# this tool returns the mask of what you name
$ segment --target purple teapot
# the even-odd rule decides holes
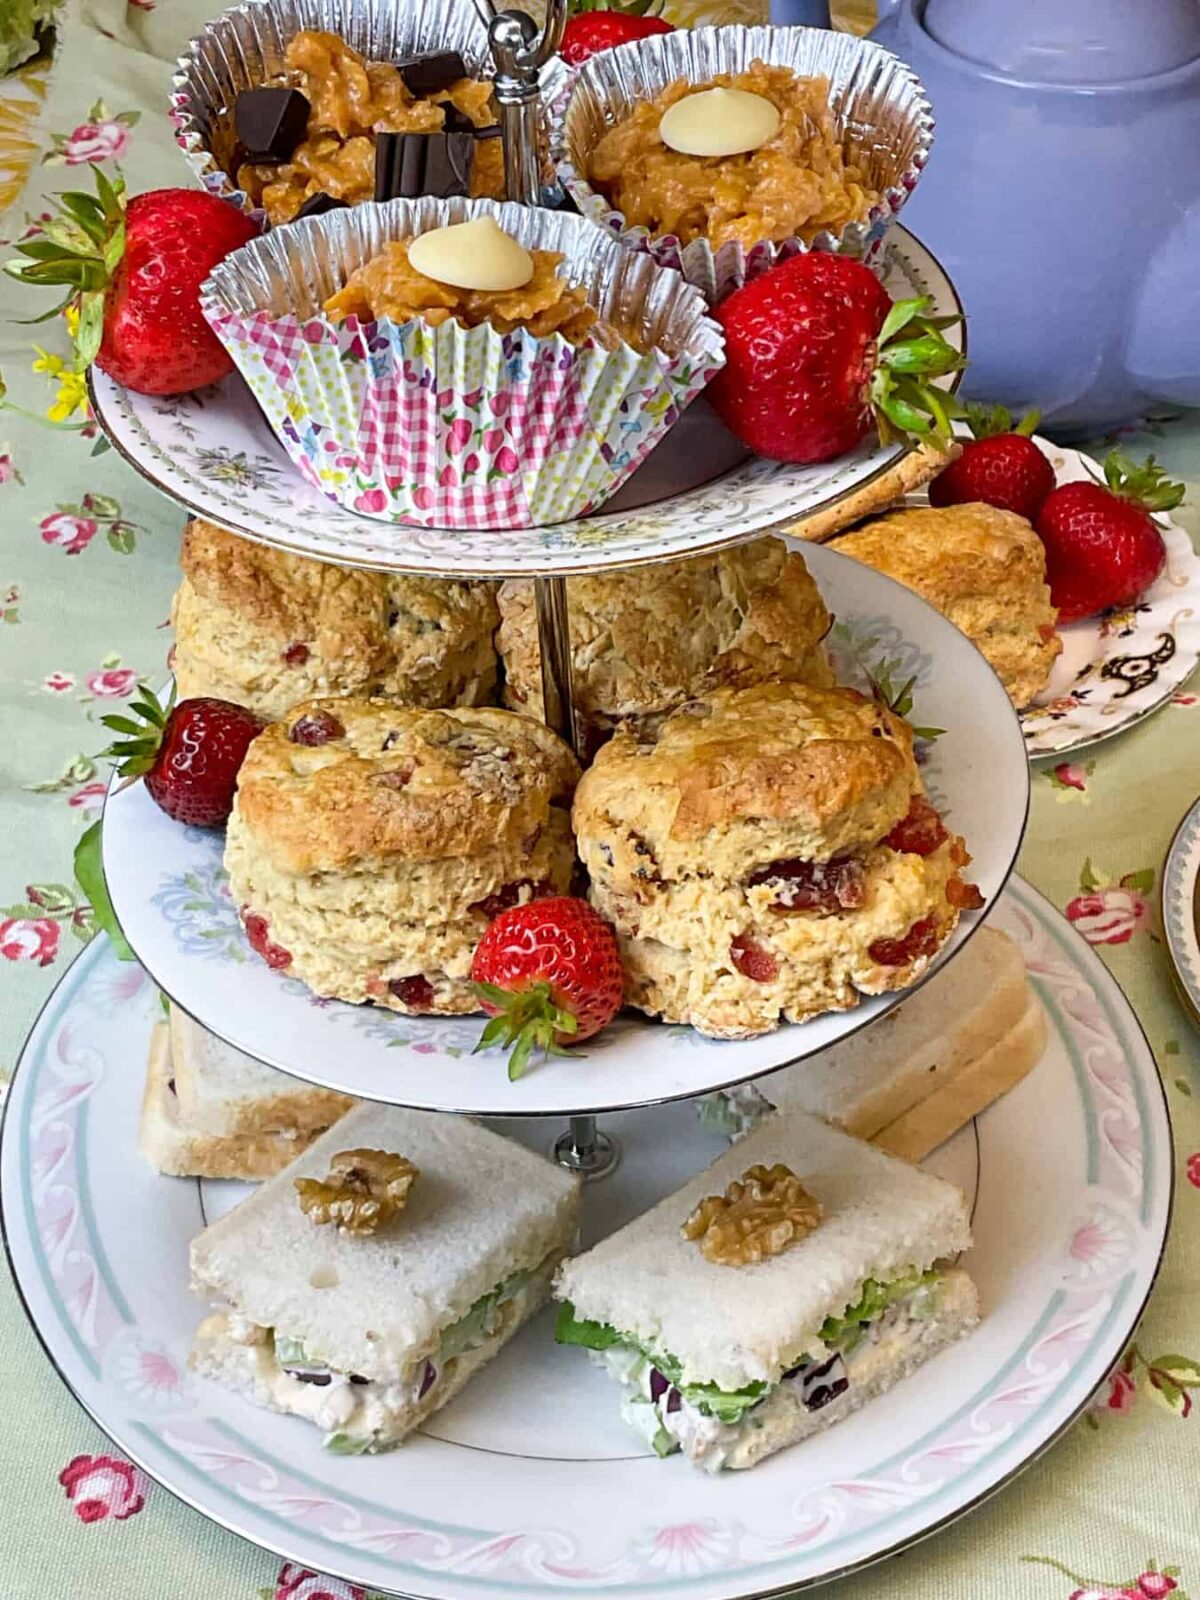
[[[969,312],[971,364],[963,392],[1019,408],[1036,404],[1056,435],[1101,431],[1162,403],[1200,406],[1200,0],[882,0],[875,38],[909,62],[924,82],[938,122],[933,154],[902,219],[945,264]],[[825,0],[772,0],[772,23],[828,25]]]

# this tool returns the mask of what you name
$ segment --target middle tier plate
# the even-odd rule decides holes
[[[485,530],[426,529],[349,514],[307,484],[288,459],[242,379],[235,374],[214,387],[178,397],[158,398],[133,394],[93,368],[89,380],[93,408],[112,444],[139,473],[193,513],[251,539],[326,561],[424,575],[491,578],[583,573],[714,551],[763,531],[797,522],[861,489],[897,464],[907,449],[900,444],[882,445],[872,436],[853,451],[827,464],[802,468],[749,456],[701,399],[689,408],[661,444],[601,512],[557,525]],[[894,299],[929,294],[936,315],[954,315],[962,310],[950,280],[932,255],[900,226],[893,226],[884,248],[886,286]],[[946,335],[962,345],[961,324]]]
[[[140,783],[108,795],[103,828],[105,874],[117,917],[139,958],[163,991],[207,1028],[258,1059],[301,1078],[375,1101],[482,1114],[565,1114],[633,1106],[690,1096],[755,1077],[822,1049],[877,1020],[903,998],[903,992],[866,1000],[854,1011],[833,1013],[747,1041],[717,1041],[628,1012],[582,1051],[540,1063],[514,1084],[506,1078],[503,1052],[472,1055],[482,1019],[417,1017],[315,998],[303,984],[271,970],[248,948],[222,867],[223,835],[174,824],[153,804]],[[935,610],[902,586],[832,550],[805,545],[804,556],[836,620],[828,641],[841,682],[860,687],[887,682],[896,690],[912,679],[914,722],[946,730],[924,749],[923,774],[930,796],[974,854],[970,874],[992,907],[1013,867],[1023,834],[1029,798],[1029,772],[1019,723],[1001,684],[973,645]],[[986,914],[965,916],[940,957],[949,961]]]

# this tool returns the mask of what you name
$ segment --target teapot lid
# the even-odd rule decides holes
[[[1017,0],[980,4],[980,0],[925,0],[923,27],[946,49],[1003,73],[1032,81],[1069,84],[1123,81],[1168,71],[1200,57],[1200,7],[1195,0],[1051,0]]]

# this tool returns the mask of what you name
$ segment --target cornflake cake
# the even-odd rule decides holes
[[[569,803],[580,769],[568,746],[538,722],[499,709],[414,710],[387,701],[355,698],[303,702],[253,741],[241,771],[224,854],[231,888],[252,946],[271,966],[301,979],[318,995],[376,1004],[407,1013],[465,1013],[480,1009],[469,983],[471,956],[488,923],[500,910],[542,895],[568,892],[574,866]]]
[[[653,236],[675,236],[683,246],[703,236],[716,248],[735,239],[747,250],[762,240],[810,239],[825,229],[837,233],[852,221],[866,218],[878,196],[843,149],[830,112],[828,79],[800,76],[789,68],[754,61],[745,72],[720,74],[701,85],[678,78],[654,97],[641,102],[601,137],[587,160],[587,180],[625,216],[627,227],[647,229]],[[777,110],[776,130],[753,148],[731,154],[707,155],[669,146],[664,119],[682,100],[717,89],[733,90],[768,101]]]
[[[576,577],[567,580],[576,707],[584,722],[588,748],[594,750],[621,725],[649,729],[686,700],[720,686],[745,686],[769,679],[794,680],[824,687],[834,681],[821,644],[832,620],[802,558],[778,539],[766,538],[713,555],[637,569]],[[524,579],[503,583],[499,593],[501,621],[497,642],[505,667],[505,699],[514,707],[541,716],[542,684],[533,585]]]
[[[475,705],[491,699],[497,674],[493,637],[498,618],[494,587],[484,583],[411,577],[346,568],[293,555],[240,538],[199,519],[186,528],[181,550],[182,579],[172,607],[175,632],[174,667],[180,698],[211,695],[245,705],[266,718],[282,717],[293,704],[315,696],[384,695],[406,704],[424,706]]]
[[[1046,685],[1063,644],[1056,631],[1057,616],[1046,580],[1045,549],[1033,526],[1020,515],[979,502],[948,507],[902,509],[877,518],[831,541],[832,547],[890,576],[921,595],[967,635],[992,666],[1016,707],[1026,706]]]
[[[592,900],[619,932],[629,1004],[715,1037],[747,1037],[827,1011],[852,1008],[862,995],[905,988],[921,973],[956,924],[961,910],[982,904],[978,890],[960,875],[970,859],[962,839],[947,829],[925,795],[907,722],[853,690],[770,683],[739,690],[721,689],[687,703],[644,739],[623,731],[601,749],[578,789],[573,813],[579,852],[590,874]]]
[[[275,225],[291,221],[310,198],[321,195],[350,204],[373,200],[376,192],[376,135],[381,132],[435,134],[462,120],[479,130],[496,126],[491,83],[463,76],[424,95],[410,88],[401,69],[388,62],[370,62],[334,33],[305,29],[292,39],[285,50],[283,82],[302,91],[310,105],[304,136],[283,162],[242,161],[237,167],[236,180]],[[504,196],[503,155],[499,138],[475,140],[470,190],[473,196],[500,198]]]

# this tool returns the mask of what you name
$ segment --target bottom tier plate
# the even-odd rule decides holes
[[[419,1437],[389,1456],[350,1459],[325,1453],[309,1425],[263,1412],[188,1375],[184,1359],[200,1309],[186,1290],[189,1239],[242,1192],[240,1186],[159,1178],[135,1152],[143,1058],[159,1000],[139,968],[118,965],[102,941],[87,950],[63,980],[31,1035],[9,1094],[0,1149],[0,1191],[8,1257],[31,1319],[60,1376],[115,1442],[168,1489],[215,1521],[290,1560],[373,1589],[446,1600],[578,1592],[700,1600],[767,1595],[817,1582],[893,1552],[964,1514],[1029,1462],[1080,1413],[1121,1352],[1151,1289],[1166,1237],[1172,1187],[1171,1129],[1153,1058],[1130,1007],[1100,961],[1040,895],[1016,880],[994,915],[1021,947],[1051,1023],[1048,1053],[1024,1083],[931,1157],[929,1165],[974,1194],[975,1246],[966,1262],[981,1290],[985,1319],[973,1335],[848,1421],[747,1473],[708,1478],[678,1458],[660,1462],[621,1426],[616,1387],[577,1351],[555,1348],[545,1312]],[[717,1153],[722,1141],[700,1127],[692,1104],[611,1117],[626,1154],[616,1176],[586,1192],[585,1233],[590,1241],[644,1208]],[[550,1123],[532,1119],[498,1126],[543,1148],[553,1135]]]

